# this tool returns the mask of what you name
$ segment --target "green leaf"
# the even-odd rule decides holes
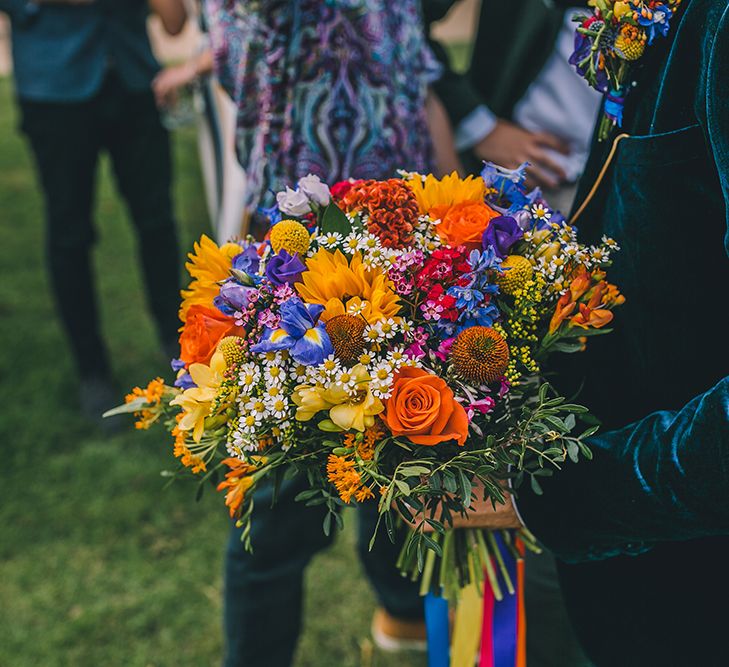
[[[410,495],[411,490],[409,486],[405,481],[399,480],[394,480],[397,487],[403,495],[408,496]]]
[[[572,441],[567,441],[566,446],[568,455],[571,460],[575,463],[577,463],[579,458],[579,447],[576,442]]]
[[[147,405],[147,401],[145,397],[139,397],[133,401],[124,404],[104,412],[102,416],[104,418],[118,415],[131,413],[139,411]]]
[[[345,214],[337,205],[332,202],[325,208],[320,221],[320,232],[324,234],[329,233],[339,233],[346,237],[352,230],[352,226],[349,220]]]
[[[585,430],[579,437],[580,440],[585,439],[595,434],[599,429],[599,425],[595,425]]]
[[[567,415],[567,416],[564,420],[565,427],[568,432],[572,430],[575,427],[576,423],[576,419],[574,414],[571,413]]]
[[[328,537],[331,532],[332,513],[328,512],[325,516],[323,522],[323,529],[324,535]]]
[[[430,469],[425,466],[419,465],[411,465],[400,468],[399,472],[402,476],[407,477],[425,475],[429,473]]]
[[[543,495],[543,491],[536,477],[533,474],[530,478],[531,487],[533,492],[537,495]]]

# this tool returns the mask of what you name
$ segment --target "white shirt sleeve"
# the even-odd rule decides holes
[[[498,120],[496,116],[484,105],[480,105],[467,115],[461,122],[456,129],[455,134],[455,143],[457,151],[462,151],[471,148],[477,144],[492,132]]]

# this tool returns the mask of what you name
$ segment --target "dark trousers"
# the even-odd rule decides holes
[[[225,667],[287,667],[291,664],[301,626],[304,569],[315,554],[331,544],[333,537],[325,537],[322,528],[324,510],[320,507],[308,507],[294,500],[295,496],[308,486],[304,480],[295,480],[284,483],[275,506],[271,508],[271,490],[266,488],[256,494],[252,528],[253,553],[244,552],[238,528],[232,531],[225,560],[224,625],[226,644]],[[367,549],[377,521],[376,503],[372,502],[359,507],[358,552],[366,573],[382,606],[390,613],[398,618],[414,620],[423,618],[423,604],[416,585],[400,575],[395,565],[402,543],[391,544],[382,525],[372,552]]]
[[[55,301],[81,376],[108,375],[109,365],[106,349],[101,336],[91,262],[91,248],[95,239],[93,220],[96,168],[101,150],[107,150],[110,156],[118,188],[128,207],[137,233],[140,256],[147,288],[148,302],[163,342],[175,340],[178,323],[176,310],[179,302],[179,252],[170,194],[171,168],[169,137],[162,125],[151,92],[133,93],[125,90],[118,78],[110,73],[97,95],[88,100],[76,103],[50,103],[21,100],[22,128],[32,148],[45,200],[47,235],[47,261]]]

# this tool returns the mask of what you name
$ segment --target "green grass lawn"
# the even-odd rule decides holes
[[[209,492],[195,504],[194,487],[178,482],[165,490],[159,471],[171,464],[171,447],[163,432],[129,432],[110,438],[102,437],[76,416],[76,384],[64,338],[54,314],[44,267],[42,211],[28,150],[17,132],[11,82],[0,78],[0,406],[0,443],[2,479],[0,486],[0,666],[97,667],[205,666],[218,664],[222,653],[221,620],[222,556],[229,525],[222,499]],[[333,548],[316,559],[307,572],[306,624],[296,662],[299,667],[397,666],[412,667],[425,664],[422,657],[370,655],[368,632],[374,601],[355,556],[353,532],[349,526]],[[171,377],[156,344],[144,302],[132,230],[103,163],[96,217],[101,238],[95,256],[106,332],[121,388],[126,388],[160,374]],[[193,130],[184,130],[175,135],[176,198],[183,248],[208,229]]]

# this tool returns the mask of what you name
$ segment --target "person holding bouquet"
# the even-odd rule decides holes
[[[429,128],[429,117],[444,118],[439,103],[428,95],[428,85],[438,76],[439,67],[426,45],[418,2],[411,0],[386,6],[375,2],[336,2],[231,3],[212,0],[206,6],[217,76],[238,106],[238,157],[247,175],[246,206],[255,226],[258,208],[272,206],[275,191],[288,191],[294,216],[298,193],[286,188],[311,173],[329,184],[346,179],[373,179],[394,177],[397,169],[430,171],[434,160]],[[332,537],[322,534],[323,507],[307,507],[293,499],[308,486],[301,476],[282,484],[275,507],[271,505],[272,487],[257,492],[252,530],[253,553],[246,553],[239,528],[232,530],[225,563],[225,607],[226,667],[286,667],[291,664],[302,620],[303,572],[313,555],[331,543]],[[359,508],[359,555],[381,605],[373,622],[374,639],[385,648],[424,647],[423,605],[416,584],[401,577],[395,563],[400,547],[382,539],[371,552],[367,547],[377,521],[377,509],[370,505]]]
[[[612,236],[622,246],[611,269],[627,300],[612,336],[596,339],[573,367],[564,366],[558,383],[585,386],[578,398],[603,420],[602,433],[592,438],[594,461],[566,467],[543,482],[543,496],[522,487],[513,504],[483,509],[469,524],[495,527],[525,525],[562,560],[560,576],[572,621],[588,654],[597,665],[722,665],[729,660],[723,617],[716,605],[729,591],[729,518],[726,489],[729,466],[729,353],[725,321],[705,314],[722,312],[729,277],[729,8],[725,0],[685,0],[682,4],[595,2],[602,16],[584,18],[582,35],[599,38],[589,27],[607,15],[619,20],[616,44],[632,57],[626,88],[606,99],[606,121],[596,135],[572,219],[588,237]],[[589,73],[590,44],[577,37],[576,61]],[[626,17],[645,29],[645,38]]]

